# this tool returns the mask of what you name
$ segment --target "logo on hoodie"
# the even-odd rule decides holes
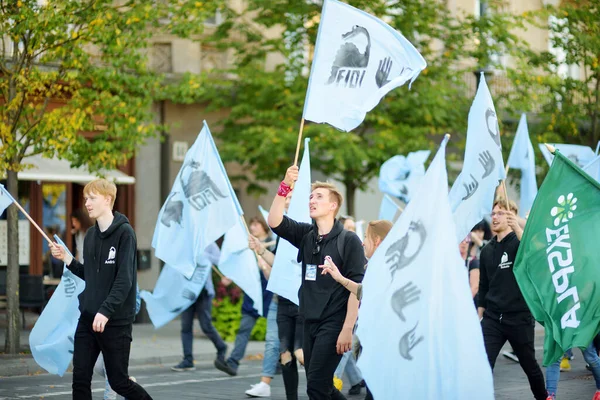
[[[508,255],[505,251],[501,257],[501,261],[499,265],[499,268],[502,269],[510,268],[511,267],[513,263],[512,261],[508,261]]]
[[[108,256],[105,262],[105,264],[115,264],[116,250],[114,246],[112,246],[109,250]]]

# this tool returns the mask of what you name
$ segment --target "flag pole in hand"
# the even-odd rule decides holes
[[[297,166],[298,162],[299,152],[300,150],[303,133],[304,124],[305,120],[303,117],[301,120],[301,122],[298,137],[297,146],[294,161],[294,166]]]
[[[221,279],[225,278],[225,277],[213,264],[212,266],[212,270],[216,272]]]
[[[251,234],[249,230],[248,226],[243,215],[240,215],[240,219],[241,219],[246,229],[248,235],[250,236]],[[256,249],[253,250],[253,251],[257,260],[257,262],[259,261],[259,257],[258,253]],[[260,269],[260,266],[259,267]]]
[[[15,199],[13,199],[13,203],[25,216],[34,226],[47,241],[52,247],[53,244],[52,240],[47,236],[47,235],[40,227],[32,218],[23,208]]]

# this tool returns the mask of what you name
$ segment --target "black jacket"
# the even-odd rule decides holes
[[[343,255],[339,254],[337,243],[338,236],[343,229],[342,223],[336,221],[331,231],[322,239],[321,243],[317,243],[318,229],[316,224],[300,223],[284,216],[282,223],[277,227],[273,229],[274,233],[287,240],[294,246],[299,249],[297,261],[302,263],[302,282],[299,292],[299,312],[307,322],[318,322],[333,317],[343,322],[347,311],[347,304],[350,292],[329,275],[322,275],[318,265],[323,265],[325,256],[329,255],[343,276],[355,282],[361,282],[364,275],[364,268],[366,261],[363,248],[360,239],[351,231],[346,235]],[[316,276],[314,280],[307,279],[307,265],[316,265]]]
[[[482,249],[480,257],[479,307],[485,307],[487,316],[505,321],[509,319],[521,319],[527,323],[531,318],[530,311],[524,299],[513,272],[513,268],[520,242],[515,233],[511,232],[499,243],[496,236]]]
[[[86,281],[86,287],[79,297],[80,304],[81,318],[92,321],[98,312],[109,318],[108,325],[126,325],[132,323],[135,317],[136,281],[136,270],[137,262],[136,251],[137,247],[135,234],[127,218],[118,212],[114,212],[114,220],[107,230],[102,233],[99,229],[97,223],[87,231],[84,241],[84,252],[85,266],[74,259],[68,267],[75,274]]]

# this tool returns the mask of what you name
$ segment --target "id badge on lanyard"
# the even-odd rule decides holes
[[[317,265],[311,264],[307,264],[306,267],[305,280],[308,281],[316,281],[317,269]]]

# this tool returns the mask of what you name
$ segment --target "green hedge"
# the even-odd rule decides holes
[[[233,284],[226,287],[222,284],[218,275],[213,272],[213,282],[215,282],[215,290],[216,294],[213,300],[212,316],[213,324],[223,339],[228,342],[234,342],[241,320],[241,308],[244,295],[240,288]],[[260,316],[251,334],[251,340],[264,341],[266,334],[266,318]]]

